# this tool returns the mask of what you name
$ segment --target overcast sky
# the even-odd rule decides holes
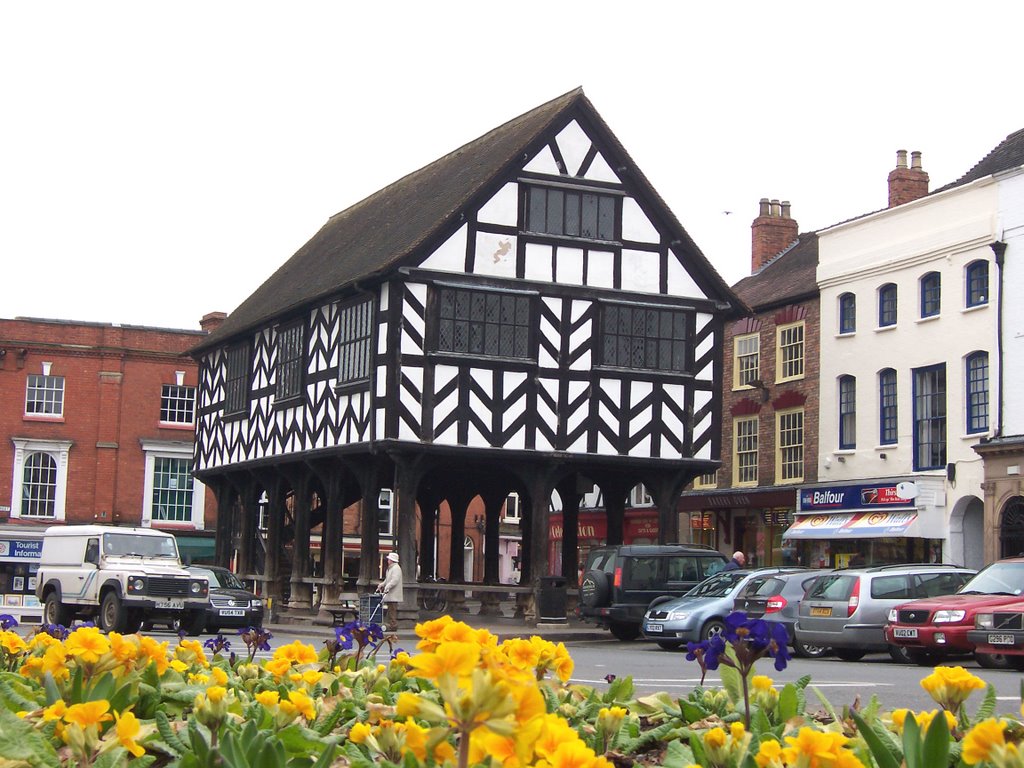
[[[898,149],[920,150],[934,189],[962,175],[1008,134],[1024,126],[1018,42],[1024,3],[813,3],[567,2],[382,3],[140,2],[4,2],[0,15],[0,317],[29,316],[194,329],[207,311],[231,311],[318,230],[329,216],[498,125],[579,85],[706,255],[730,284],[749,273],[751,224],[760,197],[787,199],[804,232],[886,206],[886,178]]]

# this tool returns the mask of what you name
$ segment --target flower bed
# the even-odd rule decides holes
[[[611,679],[606,690],[568,684],[574,665],[565,647],[539,638],[505,640],[447,617],[417,625],[418,647],[402,652],[375,625],[348,624],[320,648],[298,641],[271,649],[271,633],[253,627],[230,639],[160,641],[144,635],[105,634],[92,626],[42,627],[26,637],[5,625],[0,634],[0,768],[115,768],[119,766],[203,768],[328,768],[332,766],[537,766],[541,768],[577,768],[637,765],[720,768],[940,768],[959,764],[1024,768],[1017,746],[1024,734],[1018,717],[996,718],[995,690],[960,667],[939,667],[921,682],[938,704],[934,712],[882,711],[873,700],[859,710],[836,710],[805,678],[780,688],[754,670],[756,661],[772,659],[780,671],[789,661],[784,642],[762,624],[735,613],[722,637],[689,647],[688,658],[722,675],[723,689],[697,687],[681,700],[662,694],[636,698],[629,678]],[[974,691],[984,690],[981,703],[970,712],[966,701]],[[258,650],[273,651],[270,660],[255,661]]]

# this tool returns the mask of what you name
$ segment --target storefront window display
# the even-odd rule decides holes
[[[36,582],[42,543],[42,531],[3,535],[0,540],[0,612],[14,616],[20,623],[33,623],[42,621],[41,607],[35,595]]]

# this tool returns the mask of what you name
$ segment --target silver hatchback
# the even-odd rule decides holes
[[[900,649],[888,645],[884,632],[890,609],[901,603],[924,597],[952,594],[958,590],[976,573],[972,570],[949,564],[903,564],[839,570],[819,576],[810,586],[799,608],[799,616],[795,630],[796,639],[802,643],[832,647],[838,657],[845,660],[858,660],[867,653],[889,651],[892,657],[904,662]]]

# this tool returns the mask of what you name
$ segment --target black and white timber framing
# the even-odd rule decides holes
[[[557,488],[565,514],[563,574],[576,583],[575,515],[581,491],[597,483],[607,503],[609,542],[621,541],[625,496],[643,481],[660,508],[660,541],[678,541],[677,499],[685,483],[717,467],[723,321],[738,311],[739,302],[683,229],[579,88],[521,116],[370,196],[334,217],[191,353],[201,363],[195,472],[219,494],[217,557],[223,564],[237,550],[241,573],[261,572],[272,595],[290,580],[290,607],[310,608],[313,581],[323,583],[323,608],[338,600],[343,509],[362,500],[360,588],[377,579],[379,541],[375,507],[381,488],[395,488],[397,515],[396,545],[404,566],[407,610],[416,605],[416,562],[424,574],[433,571],[433,517],[442,501],[452,508],[452,542],[462,542],[464,511],[478,494],[486,504],[485,581],[497,581],[498,511],[512,489],[524,498],[522,581],[537,588],[548,573],[548,502]],[[313,580],[309,552],[310,528],[323,524],[323,575]],[[264,546],[256,532],[256,505],[264,493],[269,507]],[[462,545],[451,547],[452,573],[461,573]]]

